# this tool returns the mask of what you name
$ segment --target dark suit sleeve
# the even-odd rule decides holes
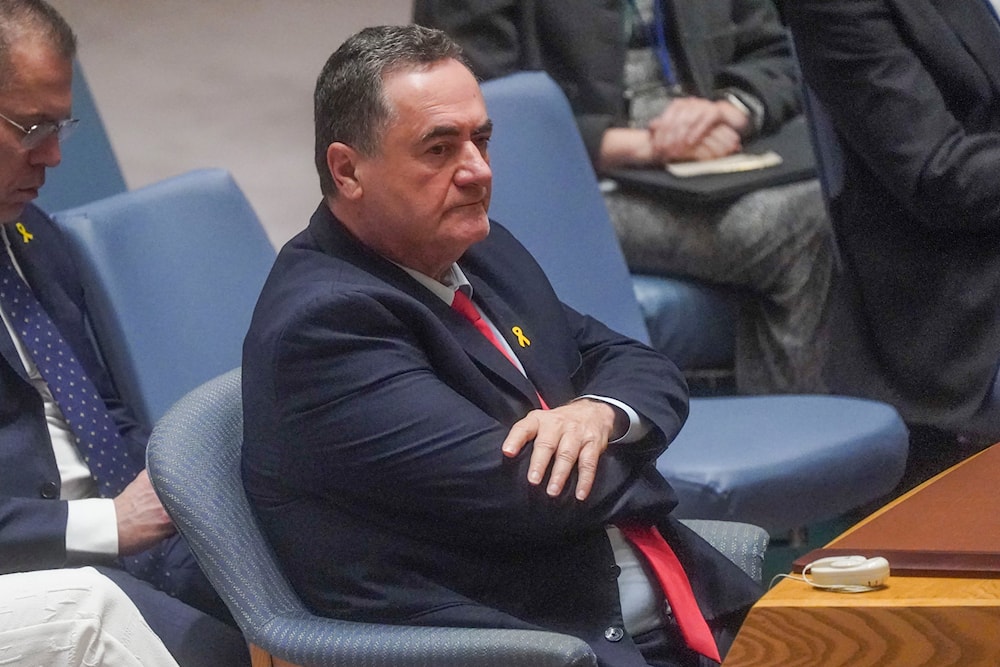
[[[7,497],[1,497],[0,502],[0,574],[16,572],[58,568],[66,565],[67,553],[65,547],[65,539],[68,505],[63,501]]]
[[[1000,229],[1000,188],[996,187],[996,171],[1000,161],[1000,123],[996,119],[996,94],[980,65],[941,17],[928,10],[929,3],[903,3],[891,9],[884,0],[797,0],[786,5],[804,75],[829,113],[841,137],[914,218],[929,226],[947,229]],[[961,12],[982,11],[986,29],[996,30],[984,5],[976,8],[971,1]],[[991,128],[987,131],[967,132],[962,123]],[[906,18],[906,35],[902,34],[901,16]],[[996,58],[985,67],[1000,67]],[[965,114],[964,120],[955,115],[956,109]]]
[[[443,30],[461,45],[465,57],[477,76],[485,80],[499,77],[518,71],[532,68],[532,63],[527,61],[524,51],[526,36],[522,33],[525,25],[525,3],[520,0],[477,0],[473,2],[466,0],[417,0],[414,4],[413,18],[415,23]]]
[[[721,64],[715,76],[716,89],[735,88],[753,94],[764,105],[763,134],[775,131],[787,120],[801,112],[801,91],[797,68],[788,35],[771,0],[732,0],[734,51],[730,62]]]
[[[581,395],[592,394],[616,399],[632,407],[653,429],[647,437],[638,442],[621,446],[623,456],[634,456],[649,461],[655,460],[678,434],[688,414],[687,387],[682,374],[665,356],[634,340],[618,334],[591,317],[580,314],[567,306],[567,319],[570,323],[580,350],[582,363],[574,378],[579,380],[577,393]]]
[[[482,402],[509,402],[489,381],[476,376],[481,372],[434,317],[412,311],[412,299],[394,299],[391,294],[348,293],[318,303],[287,323],[270,364],[275,380],[272,395],[262,405],[276,404],[278,413],[272,420],[248,416],[248,423],[277,424],[263,439],[294,446],[294,457],[278,448],[248,446],[246,463],[257,473],[281,480],[283,485],[353,510],[359,519],[391,524],[393,530],[424,539],[516,542],[561,539],[577,531],[590,530],[617,513],[642,511],[645,498],[666,513],[662,501],[665,484],[632,456],[604,455],[592,497],[580,504],[567,492],[556,500],[526,482],[529,448],[513,461],[505,458],[499,448],[513,421],[528,411],[500,410],[512,416],[502,422],[479,407]],[[618,381],[609,370],[594,387],[613,389]],[[607,357],[615,352],[593,348],[593,354]],[[625,500],[625,489],[640,487]]]

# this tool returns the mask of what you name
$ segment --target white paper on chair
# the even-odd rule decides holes
[[[782,163],[782,157],[772,149],[761,154],[739,153],[711,160],[675,163],[668,164],[666,167],[669,172],[676,177],[683,178],[713,174],[725,174],[751,171],[776,166]]]

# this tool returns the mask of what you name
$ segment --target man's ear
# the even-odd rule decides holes
[[[362,195],[362,186],[358,177],[357,171],[360,155],[355,149],[341,142],[334,142],[328,146],[326,156],[327,166],[335,184],[338,197],[343,197],[347,199],[356,199]]]

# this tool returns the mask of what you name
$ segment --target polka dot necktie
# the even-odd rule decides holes
[[[142,463],[134,461],[117,427],[97,389],[84,371],[80,363],[36,298],[17,272],[8,251],[0,245],[0,300],[11,323],[49,387],[75,437],[78,449],[87,463],[103,497],[116,497],[143,468]]]

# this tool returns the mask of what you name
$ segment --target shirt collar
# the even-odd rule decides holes
[[[472,287],[467,277],[457,263],[453,263],[441,282],[420,272],[398,264],[397,265],[417,281],[449,305],[452,303],[455,291],[460,289],[471,298],[472,294]]]

